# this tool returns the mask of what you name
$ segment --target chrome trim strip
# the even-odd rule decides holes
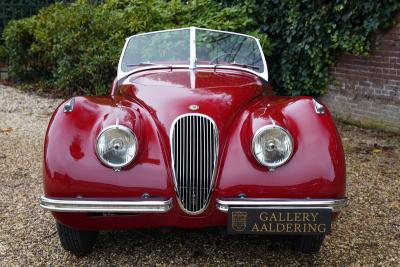
[[[190,27],[190,60],[190,69],[195,69],[196,65],[196,28],[194,27]]]
[[[64,198],[49,198],[42,195],[39,200],[40,202],[40,207],[46,210],[60,212],[94,212],[117,213],[164,213],[168,211],[173,207],[172,198],[167,199],[167,200],[159,198],[145,198],[147,199],[139,198],[132,200],[126,200],[122,201],[99,199],[100,200],[92,199]]]
[[[226,198],[222,199],[217,199],[216,208],[222,212],[228,212],[229,207],[282,207],[305,208],[311,208],[315,207],[324,208],[331,208],[333,212],[339,211],[347,205],[347,198],[333,199],[285,199],[251,198],[241,198],[243,199],[235,198]]]

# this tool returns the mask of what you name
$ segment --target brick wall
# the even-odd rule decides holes
[[[368,56],[356,56],[345,54],[340,56],[336,65],[329,69],[331,80],[328,86],[328,93],[321,98],[335,116],[344,120],[357,123],[368,126],[378,127],[383,129],[400,133],[400,16],[397,17],[398,24],[388,31],[377,33],[375,46]]]

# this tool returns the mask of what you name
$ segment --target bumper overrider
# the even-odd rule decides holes
[[[127,200],[93,199],[67,198],[51,198],[43,196],[40,199],[40,206],[46,210],[58,212],[93,212],[126,213],[165,213],[172,209],[172,198],[167,199],[163,198],[138,198]],[[280,199],[258,198],[223,198],[216,201],[216,208],[222,212],[228,212],[229,208],[236,207],[240,207],[245,208],[249,207],[266,208],[280,208],[284,207],[303,208],[327,208],[334,212],[338,212],[347,205],[347,198],[331,199]]]

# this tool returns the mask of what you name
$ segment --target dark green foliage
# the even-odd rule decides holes
[[[0,0],[0,32],[2,32],[6,24],[11,20],[26,17],[32,16],[32,15],[37,13],[40,8],[47,6],[55,2],[55,0]]]
[[[255,28],[251,19],[247,18],[245,11],[238,7],[229,7],[225,8],[211,0],[201,0],[184,2],[180,1],[138,0],[111,0],[99,5],[92,5],[87,1],[82,0],[70,5],[56,4],[41,10],[38,15],[32,17],[10,22],[6,28],[3,35],[6,50],[9,57],[10,74],[19,80],[31,82],[41,82],[42,87],[57,88],[62,94],[91,94],[102,95],[107,93],[110,84],[115,76],[119,57],[126,37],[141,32],[188,26],[192,25],[243,32],[250,28]],[[264,44],[268,51],[267,39],[263,38]]]
[[[345,52],[364,55],[370,50],[372,33],[379,28],[387,28],[393,24],[395,11],[400,11],[400,0],[385,0],[381,1],[371,0],[356,1],[344,0],[327,1],[321,0],[257,0],[237,1],[224,1],[220,1],[228,6],[245,5],[249,15],[256,19],[256,24],[262,32],[267,34],[272,44],[272,54],[267,59],[269,70],[269,75],[275,88],[282,94],[288,94],[297,95],[301,94],[312,95],[318,95],[325,92],[328,80],[327,68],[334,63],[338,52]]]
[[[106,0],[103,4],[91,5],[88,0],[80,0],[73,4],[66,5],[58,4],[42,9],[37,16],[10,22],[4,31],[3,38],[10,65],[10,74],[21,81],[40,81],[45,88],[57,88],[64,94],[105,94],[116,72],[116,67],[125,37],[141,32],[188,26],[195,26],[249,33],[259,37],[266,53],[271,80],[276,90],[281,94],[297,94],[319,95],[325,91],[328,80],[327,68],[335,62],[336,55],[341,51],[357,54],[366,54],[371,47],[371,35],[376,29],[390,26],[393,22],[393,14],[400,9],[400,2],[396,0],[377,1],[373,0],[356,1],[338,0],[334,1],[278,0],[258,0],[234,1],[192,0],[188,1],[174,0]]]

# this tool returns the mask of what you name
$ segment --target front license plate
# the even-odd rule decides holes
[[[331,210],[324,208],[309,209],[295,208],[257,208],[233,207],[228,209],[228,234],[266,234],[271,235],[275,234],[286,235],[304,235],[329,234],[331,231]]]

